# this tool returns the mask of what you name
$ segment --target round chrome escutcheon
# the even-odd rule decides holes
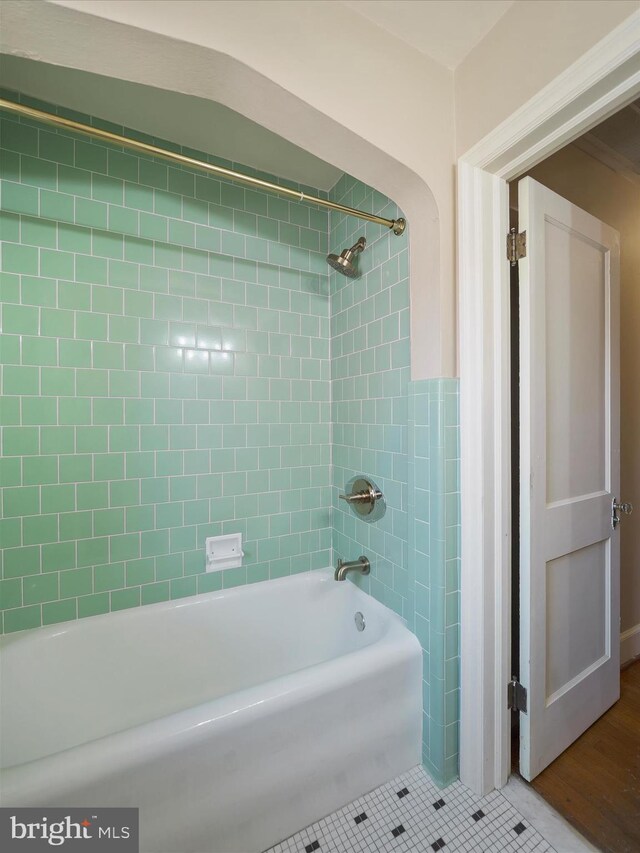
[[[357,630],[360,632],[364,631],[366,625],[364,617],[362,613],[358,611],[354,614],[354,619]]]

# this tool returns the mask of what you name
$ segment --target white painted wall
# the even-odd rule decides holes
[[[640,0],[527,0],[518,0],[457,68],[455,74],[456,152],[460,156],[512,114],[526,101],[533,97],[562,72],[632,14],[640,9]]]
[[[568,146],[528,172],[533,178],[618,230],[621,236],[621,492],[619,499],[632,502],[640,514],[640,381],[640,254],[640,185],[622,177],[574,146]],[[640,516],[636,514],[628,518],[624,517],[619,529],[621,548],[621,630],[623,634],[636,628],[638,633],[636,654],[640,654]]]

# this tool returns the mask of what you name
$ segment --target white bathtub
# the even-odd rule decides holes
[[[338,583],[327,572],[315,572],[6,636],[1,642],[0,701],[2,764],[2,806],[140,807],[141,849],[145,853],[255,853],[273,844],[421,761],[421,654],[419,644],[397,616],[348,582]],[[358,610],[365,616],[366,630],[358,632],[353,616]]]

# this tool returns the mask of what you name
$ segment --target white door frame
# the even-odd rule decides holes
[[[460,777],[475,793],[484,794],[507,783],[510,770],[510,715],[506,702],[507,683],[510,678],[511,608],[511,503],[509,267],[505,256],[508,227],[508,183],[640,95],[640,12],[636,12],[462,157],[458,167],[458,259],[459,293],[461,468],[461,664]]]

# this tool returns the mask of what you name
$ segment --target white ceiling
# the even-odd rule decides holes
[[[453,71],[517,0],[341,0],[344,4],[402,41]]]
[[[21,57],[1,54],[0,71],[3,86],[83,113],[107,119],[117,124],[145,132],[162,140],[178,141],[186,147],[214,154],[238,164],[242,164],[323,190],[333,187],[342,174],[339,170],[243,116],[215,102],[60,66],[55,66]],[[335,7],[338,11],[341,3],[411,47],[450,69],[454,69],[517,0],[340,0]]]

